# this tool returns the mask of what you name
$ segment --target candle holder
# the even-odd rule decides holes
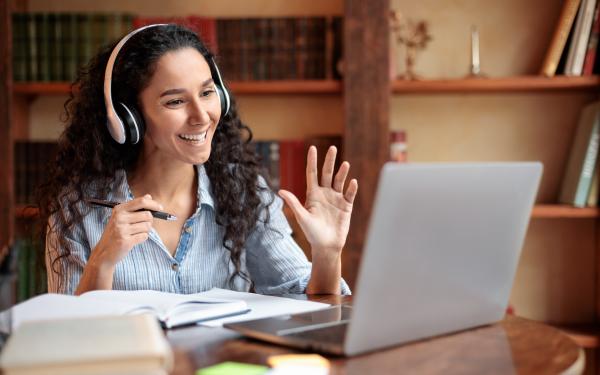
[[[414,67],[417,54],[417,51],[424,49],[428,43],[432,38],[428,31],[428,26],[426,21],[415,21],[403,18],[398,11],[392,10],[390,14],[390,27],[397,44],[404,46],[405,52],[405,57],[406,71],[398,76],[397,79],[413,80],[420,79],[414,71]]]

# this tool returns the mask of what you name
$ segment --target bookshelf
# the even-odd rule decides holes
[[[466,0],[462,6],[450,1],[425,0],[420,2],[386,0],[358,2],[329,1],[330,12],[343,11],[345,20],[344,42],[346,49],[345,81],[313,81],[231,82],[232,91],[252,101],[263,100],[268,104],[256,112],[262,116],[271,110],[273,97],[314,96],[316,101],[330,100],[327,105],[340,102],[345,153],[352,166],[352,175],[359,178],[360,192],[356,202],[351,231],[344,254],[344,276],[352,285],[357,271],[379,167],[387,159],[388,129],[407,129],[410,161],[468,161],[543,160],[545,167],[544,178],[526,242],[523,261],[516,280],[513,296],[518,314],[531,318],[574,326],[587,347],[593,347],[596,327],[593,323],[600,318],[599,273],[597,265],[598,208],[576,209],[555,204],[561,178],[578,112],[583,105],[597,98],[600,77],[560,77],[548,78],[536,76],[561,6],[559,0],[506,1],[501,4],[491,0]],[[420,81],[389,81],[390,54],[399,54],[387,44],[389,7],[393,5],[413,18],[430,20],[434,41],[417,59],[417,71],[426,78]],[[4,124],[10,124],[11,92],[25,106],[38,99],[63,95],[69,90],[67,83],[16,83],[12,89],[8,79],[1,84],[0,103]],[[480,24],[482,47],[482,69],[491,76],[484,79],[465,79],[468,63],[468,24]],[[0,182],[0,192],[5,198],[0,203],[0,231],[9,229],[15,218],[30,215],[12,205],[12,184]],[[13,157],[8,150],[12,145],[10,126],[5,126],[0,135],[0,152],[8,160]],[[252,15],[252,6],[244,4],[236,16]],[[122,1],[122,10],[135,12],[134,2]],[[1,19],[8,19],[8,5],[3,1]],[[0,58],[10,62],[4,42]],[[13,172],[0,165],[0,178]],[[150,10],[166,6],[149,2]],[[66,1],[66,6],[76,8],[78,2]],[[488,12],[499,7],[502,11]],[[292,3],[288,7],[301,7]]]
[[[443,93],[528,92],[535,91],[539,92],[599,90],[600,86],[600,76],[582,77],[568,77],[562,76],[550,78],[535,76],[520,76],[514,77],[483,79],[454,79],[436,80],[402,81],[396,80],[391,82],[391,89],[394,94],[424,93],[437,94]],[[267,95],[290,94],[341,94],[343,86],[341,81],[333,80],[283,80],[279,81],[238,81],[230,82],[229,86],[236,95]],[[51,95],[68,95],[70,88],[70,82],[16,82],[13,86],[13,93],[26,96]]]
[[[270,95],[291,94],[295,95],[302,94],[341,94],[342,90],[342,82],[334,80],[283,80],[279,81],[239,81],[229,82],[229,86],[232,92],[237,95]],[[70,91],[70,83],[66,82],[18,82],[14,84],[13,91],[14,94],[32,97],[43,95],[67,95]]]

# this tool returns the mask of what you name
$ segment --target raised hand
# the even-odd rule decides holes
[[[334,168],[337,149],[333,146],[329,147],[323,166],[320,184],[318,180],[317,165],[317,149],[312,145],[308,150],[306,171],[307,189],[307,198],[303,207],[295,195],[285,190],[280,190],[279,194],[291,208],[313,251],[313,256],[329,255],[338,256],[344,246],[349,229],[353,203],[359,187],[356,179],[351,179],[344,192],[344,187],[350,166],[348,162],[344,160],[334,178]]]

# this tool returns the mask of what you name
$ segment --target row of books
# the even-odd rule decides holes
[[[342,56],[342,17],[302,17],[295,18],[224,19],[217,22],[218,45],[222,68],[230,80],[270,80],[293,79],[339,79],[340,75],[337,66]]]
[[[80,67],[86,65],[95,53],[103,46],[131,31],[133,16],[129,14],[117,13],[106,14],[58,13],[14,13],[12,18],[13,24],[13,76],[15,81],[73,81]]]
[[[598,44],[600,32],[600,0],[565,0],[553,35],[542,65],[541,74],[551,77],[557,74],[562,74],[570,76],[589,76],[600,72],[600,65],[597,58]]]
[[[15,193],[15,200],[17,204],[31,204],[35,202],[35,188],[41,184],[47,177],[48,171],[48,163],[53,160],[57,149],[57,143],[54,141],[16,141],[14,144],[14,169],[15,183],[14,187]]]
[[[598,176],[600,129],[600,100],[584,107],[580,114],[574,138],[572,144],[560,192],[559,202],[572,205],[576,207],[584,207],[589,206],[593,207],[598,205]]]
[[[330,145],[338,146],[338,166],[341,159],[341,147],[342,143],[341,136],[335,135],[328,136],[315,136],[305,139],[293,139],[273,141],[257,141],[253,143],[261,161],[262,172],[275,191],[281,188],[292,191],[299,199],[304,200],[306,188],[305,174],[306,156],[309,145],[316,145],[318,152],[319,165],[322,165],[324,155]],[[14,147],[15,155],[14,159],[15,181],[15,197],[17,204],[31,204],[35,202],[35,188],[47,178],[48,164],[54,157],[57,147],[57,143],[52,141],[16,141]]]
[[[99,13],[38,13],[13,13],[13,73],[15,81],[72,81],[80,67],[84,66],[99,49],[118,39],[133,29],[149,24],[162,23],[178,23],[194,30],[217,56],[219,65],[227,80],[276,80],[299,79],[329,79],[340,78],[338,66],[342,56],[342,31],[343,25],[341,17],[302,17],[219,19],[195,16],[179,17],[137,17],[130,14],[118,13],[103,14]]]

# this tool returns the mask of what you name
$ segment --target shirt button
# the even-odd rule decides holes
[[[173,263],[171,268],[172,268],[173,271],[178,271],[179,265],[177,263]]]
[[[185,227],[184,230],[186,233],[192,233],[192,229],[189,225],[188,227]]]

